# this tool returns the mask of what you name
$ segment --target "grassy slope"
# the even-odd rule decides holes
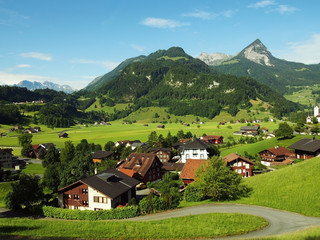
[[[41,165],[43,164],[33,164],[31,163],[29,164],[23,169],[22,170],[23,173],[30,174],[44,174],[45,170],[45,168]]]
[[[5,197],[7,194],[11,189],[11,182],[1,182],[0,185],[0,208],[4,208],[5,206],[5,200],[4,202]]]
[[[38,219],[33,220],[21,218],[0,219],[0,235],[14,235],[38,237],[49,237],[56,238],[63,237],[67,238],[96,239],[150,239],[159,238],[166,239],[173,238],[177,239],[202,238],[210,238],[220,236],[234,235],[251,231],[264,227],[268,224],[263,218],[242,214],[235,214],[217,213],[215,214],[207,214],[183,217],[169,219],[157,221],[136,222],[116,221],[73,221]]]
[[[246,179],[245,178],[245,183],[250,187],[254,189],[250,197],[241,199],[237,201],[238,203],[251,204],[276,208],[298,213],[309,216],[313,216],[320,217],[320,185],[318,184],[320,181],[320,156],[294,165],[286,168],[280,169],[276,171]]]

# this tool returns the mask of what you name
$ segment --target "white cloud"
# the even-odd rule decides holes
[[[187,17],[191,17],[198,18],[206,20],[208,20],[216,18],[219,15],[215,13],[210,13],[205,11],[195,10],[194,12],[182,14],[182,16]]]
[[[29,68],[32,66],[28,64],[20,64],[15,67],[16,68]]]
[[[37,52],[28,52],[26,53],[21,53],[20,56],[26,58],[32,58],[46,61],[50,61],[54,59],[52,57],[51,55]]]
[[[168,19],[156,18],[146,18],[146,19],[142,21],[142,24],[147,26],[159,28],[174,28],[183,26],[190,25],[189,23],[184,23]]]
[[[102,66],[104,68],[109,69],[107,70],[112,70],[119,65],[119,62],[105,61],[95,60],[79,59],[74,59],[70,61],[71,63],[84,64],[90,64]]]
[[[142,46],[137,45],[135,44],[131,44],[131,47],[135,49],[140,52],[144,52],[145,48]]]
[[[247,7],[252,8],[264,8],[275,4],[275,2],[271,0],[262,0],[264,1],[260,1],[253,4],[251,4]]]
[[[280,5],[273,11],[276,11],[280,13],[281,14],[290,14],[295,12],[296,10],[297,12],[297,8],[286,5]]]
[[[233,16],[237,11],[238,10],[227,10],[221,13],[224,17],[225,17],[229,18]]]
[[[315,64],[320,63],[320,34],[314,34],[311,39],[301,42],[292,42],[288,43],[289,51],[288,53],[284,54],[283,58],[290,61],[301,62],[307,64]]]

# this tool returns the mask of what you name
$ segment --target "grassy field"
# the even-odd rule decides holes
[[[312,94],[312,90],[320,90],[320,86],[318,85],[314,85],[312,86],[307,86],[302,89],[299,88],[291,94],[287,95],[289,94],[284,95],[285,98],[291,101],[296,102],[297,102],[306,106],[312,106],[315,104],[316,98],[319,96],[316,94]],[[313,107],[309,107],[311,108],[306,110],[309,110],[311,113],[311,111]]]
[[[245,233],[264,227],[268,224],[267,221],[260,217],[241,214],[215,213],[175,218],[157,221],[136,222],[118,221],[69,221],[61,220],[39,219],[34,220],[23,218],[0,218],[0,236],[8,236],[12,235],[25,236],[31,236],[35,238],[43,237],[60,238],[58,237],[89,239],[145,239],[183,239],[208,238],[233,235]]]
[[[185,133],[189,131],[198,136],[202,136],[205,132],[208,135],[223,135],[226,141],[230,135],[236,139],[239,137],[233,135],[233,132],[239,130],[241,126],[245,126],[247,124],[234,124],[218,125],[218,122],[205,122],[205,124],[200,125],[196,124],[192,124],[188,127],[178,123],[171,123],[165,124],[165,129],[158,129],[157,127],[160,123],[149,123],[147,127],[142,123],[122,124],[122,121],[116,121],[111,123],[113,125],[95,126],[92,125],[87,127],[78,125],[70,128],[59,128],[51,129],[41,125],[42,132],[33,134],[32,144],[48,143],[51,142],[60,148],[64,147],[64,141],[71,141],[77,144],[83,139],[87,139],[90,142],[103,145],[110,140],[114,141],[123,140],[136,140],[147,141],[148,136],[152,131],[156,131],[158,135],[162,134],[165,138],[169,131],[175,136],[179,130],[183,130]],[[0,146],[9,147],[19,147],[18,142],[18,138],[19,134],[15,133],[0,138]],[[264,127],[266,127],[271,131],[278,127],[278,123],[269,122],[259,124]],[[69,137],[62,139],[58,137],[58,133],[64,130],[68,131]],[[7,131],[11,127],[9,126],[2,125],[1,131]],[[18,151],[20,156],[20,150],[16,150]]]
[[[255,238],[255,240],[259,239],[268,240],[316,240],[320,239],[320,227],[313,227],[305,230],[298,231],[293,233],[290,233],[278,236],[262,238]]]
[[[0,185],[0,208],[4,208],[5,206],[5,202],[4,200],[7,194],[11,189],[11,182],[1,182]]]
[[[27,165],[26,166],[23,170],[22,168],[22,172],[24,173],[29,174],[44,174],[45,170],[45,168],[41,165],[43,164],[35,164],[31,163]]]

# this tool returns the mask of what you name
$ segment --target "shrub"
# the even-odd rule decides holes
[[[186,201],[189,202],[195,202],[204,200],[205,197],[204,196],[202,192],[199,188],[192,184],[189,184],[185,190],[184,196]]]
[[[71,220],[96,220],[119,219],[123,219],[128,218],[135,217],[139,215],[139,211],[137,206],[130,206],[126,207],[107,210],[94,211],[90,210],[76,210],[57,208],[49,206],[44,206],[43,208],[43,212],[44,216],[53,218],[57,218]]]

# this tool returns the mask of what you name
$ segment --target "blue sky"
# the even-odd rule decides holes
[[[199,56],[201,52],[213,53],[218,52],[234,55],[258,38],[263,42],[275,57],[309,64],[314,63],[320,63],[320,19],[319,15],[320,1],[316,0],[264,0],[260,1],[242,0],[202,0],[198,1],[184,0],[135,0],[96,0],[92,1],[82,0],[56,0],[52,1],[34,0],[0,0],[0,84],[12,84],[25,80],[44,82],[46,80],[61,84],[68,84],[77,89],[81,89],[96,77],[110,71],[125,59],[141,55],[147,55],[159,49],[167,49],[173,46],[180,46],[189,54],[194,57]]]

